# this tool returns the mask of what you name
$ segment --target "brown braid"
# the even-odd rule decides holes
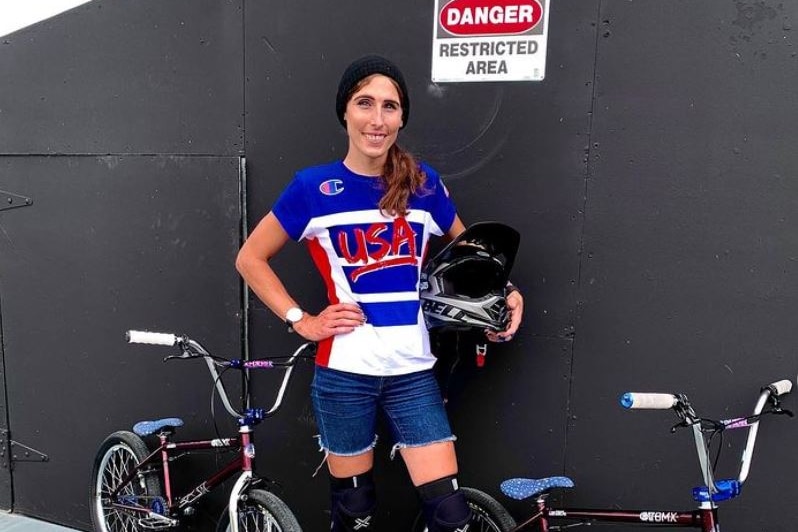
[[[417,192],[423,192],[426,179],[426,174],[422,171],[414,157],[408,152],[401,148],[398,144],[394,143],[389,150],[382,178],[385,191],[379,203],[380,211],[393,216],[406,216],[408,209],[409,197]]]

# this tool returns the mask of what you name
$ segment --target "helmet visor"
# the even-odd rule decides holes
[[[513,228],[497,222],[480,222],[469,227],[426,264],[426,272],[433,272],[443,265],[450,265],[446,269],[457,267],[455,272],[447,273],[446,277],[452,277],[451,283],[458,283],[457,288],[464,290],[468,284],[483,285],[478,291],[484,293],[494,287],[503,287],[507,281],[517,253],[520,241],[520,234]]]
[[[451,261],[441,268],[438,276],[441,281],[442,292],[447,295],[457,295],[472,298],[480,298],[492,293],[501,292],[507,282],[504,266],[498,259],[489,255],[477,247],[464,243],[452,249],[449,255]]]

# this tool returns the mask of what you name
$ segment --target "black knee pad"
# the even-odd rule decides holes
[[[372,473],[369,471],[360,475],[344,478],[330,477],[331,485],[331,494],[332,532],[364,532],[376,530],[374,523],[374,511],[376,507],[376,493]]]
[[[473,515],[463,492],[458,488],[456,476],[452,475],[417,487],[422,499],[423,509],[429,532],[464,532]]]

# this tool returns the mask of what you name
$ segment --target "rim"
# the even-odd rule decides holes
[[[95,512],[99,519],[102,532],[122,532],[139,530],[137,517],[131,513],[109,507],[103,503],[108,500],[109,492],[139,463],[133,452],[127,445],[121,443],[111,446],[103,457],[98,470],[102,472],[96,480],[95,493]],[[121,495],[138,495],[146,493],[143,477],[139,483],[138,494],[134,489],[135,483],[131,482],[122,490]]]
[[[239,532],[282,532],[282,529],[272,513],[260,506],[252,505],[247,505],[239,510]],[[231,529],[228,526],[228,531]]]

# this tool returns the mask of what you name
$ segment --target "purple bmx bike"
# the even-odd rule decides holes
[[[792,417],[791,412],[781,407],[781,398],[792,390],[792,381],[782,380],[762,388],[752,415],[732,419],[714,420],[698,416],[685,395],[657,393],[626,393],[620,398],[621,405],[628,409],[673,409],[680,421],[672,429],[686,428],[692,431],[704,484],[691,490],[698,507],[688,511],[665,509],[635,510],[571,508],[552,504],[548,497],[554,490],[574,488],[574,483],[570,478],[562,476],[543,478],[511,478],[502,482],[500,488],[505,496],[518,500],[530,500],[532,508],[529,514],[518,521],[493,497],[475,488],[462,488],[473,512],[473,518],[468,527],[468,532],[510,532],[531,531],[546,532],[588,525],[611,524],[625,524],[645,526],[691,528],[707,532],[720,532],[718,503],[738,496],[748,476],[761,417],[770,414],[786,414]],[[736,478],[716,479],[709,445],[714,435],[733,429],[748,429],[747,439],[742,453],[740,470]],[[426,531],[423,518],[418,516],[413,531]]]
[[[141,331],[127,331],[126,338],[131,343],[158,345],[178,348],[181,354],[168,356],[163,360],[203,359],[225,410],[238,421],[237,435],[194,441],[175,441],[174,434],[183,423],[178,417],[138,422],[131,431],[123,430],[112,433],[102,443],[95,458],[92,476],[90,506],[93,525],[97,532],[127,532],[175,529],[194,514],[203,497],[229,479],[235,478],[226,509],[219,520],[217,529],[222,532],[302,532],[297,519],[286,504],[272,491],[273,481],[253,475],[255,447],[252,437],[253,428],[279,409],[297,360],[312,355],[316,344],[306,343],[289,356],[254,360],[229,360],[212,355],[199,343],[185,336]],[[279,369],[285,371],[271,409],[246,408],[239,411],[233,406],[219,374],[226,369],[248,370]],[[175,473],[171,466],[174,461],[197,451],[228,451],[234,456],[210,477],[184,492],[176,493]],[[152,439],[153,445],[146,444],[144,438]]]

